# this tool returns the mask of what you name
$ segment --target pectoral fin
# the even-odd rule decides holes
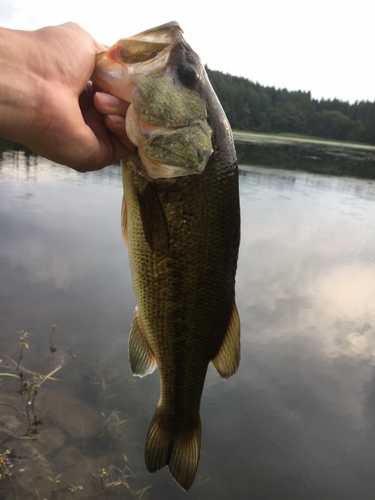
[[[212,362],[218,372],[222,378],[227,379],[238,370],[240,359],[240,321],[237,309],[235,303],[233,303],[232,313],[224,339],[220,349],[218,353]]]
[[[138,314],[138,305],[136,308],[136,313],[132,323],[129,339],[129,360],[132,373],[134,375],[142,377],[147,375],[153,372],[157,366],[155,357],[149,345],[144,333],[141,321]]]
[[[154,188],[149,184],[142,193],[138,193],[139,206],[143,229],[146,240],[153,251],[168,251],[169,245],[169,234],[167,222],[163,207]]]

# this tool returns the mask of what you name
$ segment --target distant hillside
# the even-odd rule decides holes
[[[321,100],[311,99],[311,92],[297,91],[290,91],[273,87],[265,87],[242,77],[238,77],[205,68],[227,115],[233,129],[262,132],[277,133],[293,133],[331,139],[346,140],[371,144],[375,144],[375,102],[362,101],[352,104],[335,99],[331,100]]]

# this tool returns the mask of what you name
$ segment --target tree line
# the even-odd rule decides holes
[[[207,72],[213,87],[221,102],[233,129],[259,132],[278,133],[292,133],[317,137],[375,144],[375,102],[365,101],[357,101],[353,104],[335,99],[312,99],[311,92],[299,91],[291,91],[264,86],[253,82],[243,77],[239,77],[206,68]]]

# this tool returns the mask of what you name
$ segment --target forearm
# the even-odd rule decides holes
[[[37,113],[41,107],[43,99],[43,81],[40,72],[40,57],[34,33],[30,31],[11,30],[0,28],[0,137],[27,144],[31,129],[35,124]]]

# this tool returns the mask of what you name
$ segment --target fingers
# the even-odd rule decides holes
[[[129,140],[126,133],[125,124],[125,118],[118,115],[106,115],[105,120],[105,124],[110,132],[116,135],[119,141],[126,147],[129,152],[133,152],[136,150],[136,146]]]
[[[128,107],[131,104],[114,96],[103,92],[96,92],[94,96],[94,104],[97,110],[102,114],[107,115],[111,114],[118,115],[125,117]]]
[[[127,136],[125,126],[125,117],[130,103],[109,94],[102,92],[96,92],[93,99],[95,107],[101,114],[105,115],[105,124],[109,131],[116,135],[119,141],[132,153],[136,148],[130,141]]]

